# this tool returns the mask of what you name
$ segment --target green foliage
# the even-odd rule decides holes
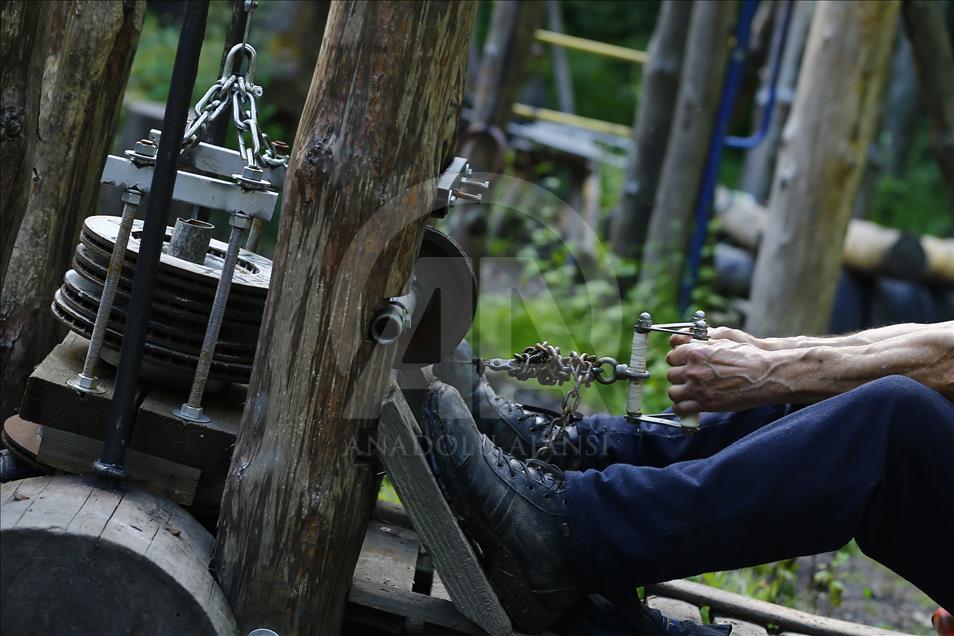
[[[794,607],[797,591],[798,562],[794,559],[737,570],[709,573],[693,578],[702,583],[758,599]]]

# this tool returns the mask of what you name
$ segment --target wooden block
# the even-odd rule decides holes
[[[198,469],[159,458],[130,449],[127,451],[126,462],[133,480],[184,505],[191,505],[194,500],[201,473]],[[99,440],[54,428],[41,427],[41,441],[37,457],[39,463],[70,473],[81,474],[89,474],[91,465],[101,455],[103,443]]]
[[[413,587],[416,562],[418,557],[418,546],[417,537],[412,531],[395,526],[387,525],[372,519],[368,529],[354,573],[354,580],[381,584],[410,592]]]
[[[432,583],[431,591],[430,595],[435,598],[450,600],[450,597],[438,573],[434,572]]]
[[[67,385],[67,381],[76,376],[82,369],[89,341],[71,331],[34,370],[28,379],[19,414],[25,420],[65,430],[82,435],[102,439],[113,393],[112,368],[101,362],[99,366],[99,385],[106,390],[104,394],[88,394],[78,391]]]
[[[771,624],[778,625],[779,629],[825,636],[899,636],[900,633],[830,618],[819,616],[747,597],[690,581],[678,580],[647,586],[647,592],[679,599],[701,606],[710,606],[716,613],[720,612],[763,625]]]
[[[729,624],[732,628],[731,632],[732,636],[767,636],[767,631],[763,626],[748,622],[738,619],[718,614],[714,614],[713,618],[713,622],[719,624]]]
[[[391,381],[382,408],[377,437],[377,447],[381,450],[380,459],[385,467],[422,543],[426,546],[453,602],[463,614],[493,636],[510,634],[512,630],[510,621],[491,587],[471,546],[458,525],[449,506],[443,496],[418,443],[420,432],[414,417],[398,387]],[[441,599],[430,599],[437,603]]]
[[[700,611],[698,607],[690,603],[676,599],[657,596],[650,596],[647,600],[647,604],[652,608],[660,610],[665,616],[676,621],[683,621],[688,620],[698,624],[702,624],[702,619]]]
[[[189,422],[175,417],[171,411],[180,406],[188,396],[183,392],[152,386],[140,404],[130,447],[181,464],[199,469],[201,476],[196,492],[194,505],[209,508],[218,508],[232,455],[245,401],[246,389],[245,385],[231,385],[224,390],[204,396],[203,411],[212,419],[208,423]]]
[[[170,412],[185,400],[187,393],[153,386],[145,388],[136,398],[139,405],[129,448],[147,455],[200,470],[200,480],[190,496],[190,505],[207,509],[218,509],[244,405],[246,386],[233,384],[220,392],[206,394],[203,404],[205,413],[213,419],[208,423],[189,422],[176,417]],[[100,379],[100,384],[106,391],[102,394],[84,394],[65,384],[81,370],[89,341],[71,332],[34,371],[28,381],[20,415],[24,419],[52,428],[98,440],[103,440],[113,388],[111,378]],[[112,371],[108,365],[101,364],[99,373],[104,376]],[[179,495],[177,501],[186,503]]]
[[[58,475],[2,484],[0,546],[4,557],[0,565],[0,619],[5,633],[113,633],[120,625],[124,633],[175,635],[196,633],[230,635],[238,632],[226,599],[208,570],[213,538],[175,503],[135,486],[83,477]]]

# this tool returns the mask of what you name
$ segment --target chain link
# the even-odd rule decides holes
[[[248,166],[261,168],[263,164],[273,167],[287,165],[288,157],[277,151],[274,144],[259,127],[257,100],[263,93],[262,88],[253,82],[257,56],[255,48],[243,41],[232,48],[227,55],[222,75],[206,92],[193,107],[193,116],[183,136],[183,148],[193,147],[201,141],[209,124],[216,119],[231,105],[232,116],[238,140],[239,152]],[[248,58],[248,66],[245,72],[240,71],[240,62],[236,65],[240,53]]]

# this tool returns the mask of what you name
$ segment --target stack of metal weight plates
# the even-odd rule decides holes
[[[209,318],[227,247],[225,243],[213,239],[201,266],[163,253],[158,270],[141,371],[144,378],[171,386],[187,386],[191,383]],[[271,273],[271,260],[241,249],[212,363],[209,388],[229,382],[248,383],[251,371]],[[73,331],[88,338],[92,332],[112,251],[118,234],[120,218],[115,216],[95,216],[86,218],[72,264],[55,296],[52,309],[57,318]],[[135,221],[125,255],[123,268],[106,333],[101,358],[113,365],[117,365],[140,244],[142,221]],[[171,238],[172,228],[166,228],[166,243]]]

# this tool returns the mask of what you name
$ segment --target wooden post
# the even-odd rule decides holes
[[[640,276],[640,282],[649,281],[659,292],[657,299],[665,306],[674,306],[684,258],[692,231],[695,206],[713,130],[728,55],[730,30],[735,5],[728,2],[697,2],[693,9],[677,103],[648,232]]]
[[[50,35],[56,46],[43,74],[43,92],[38,110],[39,134],[33,166],[34,183],[2,293],[0,340],[7,345],[0,349],[0,364],[3,368],[1,417],[5,418],[18,408],[26,379],[36,364],[62,339],[62,328],[48,309],[70,263],[83,219],[99,212],[100,178],[106,155],[110,150],[145,10],[145,0],[92,2],[73,0],[54,3]]]
[[[551,58],[560,111],[571,114],[575,113],[575,103],[572,78],[566,51],[562,46],[551,45]],[[549,30],[559,33],[564,33],[564,25],[560,0],[547,0],[547,22]]]
[[[612,246],[615,253],[623,257],[634,258],[640,254],[645,240],[675,111],[680,75],[693,3],[680,0],[667,0],[662,6],[648,51],[648,60],[643,68],[644,83],[637,107],[636,122],[633,132],[623,179],[623,190],[612,228]]]
[[[377,465],[358,450],[359,439],[372,435],[396,348],[375,346],[368,338],[368,325],[391,297],[404,293],[440,172],[450,160],[464,86],[468,44],[477,2],[368,2],[350,0],[332,3],[321,51],[293,148],[286,182],[273,274],[243,419],[226,485],[219,523],[215,568],[243,633],[264,625],[284,635],[338,633],[350,583],[379,482]]]
[[[0,84],[0,160],[4,170],[3,186],[0,190],[0,221],[4,229],[0,236],[0,288],[5,280],[8,265],[21,222],[25,213],[33,176],[32,171],[37,132],[38,107],[53,3],[30,0],[11,0],[3,3],[0,9]]]
[[[741,183],[741,189],[752,194],[759,202],[765,202],[769,198],[782,132],[794,98],[795,88],[814,7],[814,2],[796,2],[793,7],[786,44],[781,63],[777,87],[775,110],[767,134],[760,144],[747,152]],[[767,76],[762,89],[767,90],[766,82],[771,79]]]
[[[815,11],[793,109],[785,130],[771,197],[772,214],[760,248],[753,279],[748,329],[759,335],[788,335],[800,332],[822,333],[829,323],[843,245],[855,195],[877,121],[885,75],[890,60],[899,2],[821,2]]]
[[[951,216],[954,221],[954,52],[945,17],[945,3],[923,0],[913,0],[903,4],[903,15],[905,27],[911,45],[918,76],[919,89],[922,103],[930,121],[933,134],[935,152],[951,202]]]

